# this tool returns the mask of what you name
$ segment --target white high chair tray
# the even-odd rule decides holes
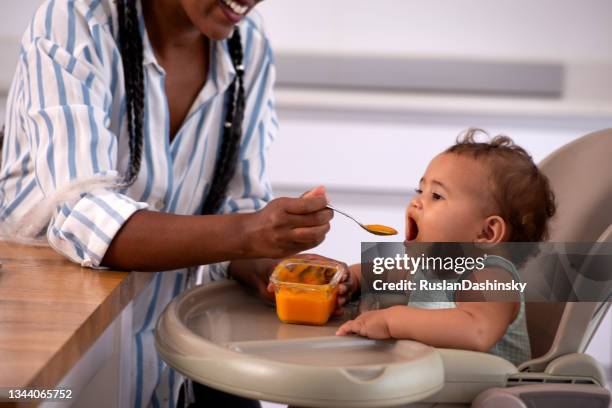
[[[227,392],[251,398],[279,402],[298,406],[321,407],[374,407],[395,406],[424,399],[440,390],[445,382],[442,358],[436,349],[414,341],[378,341],[355,337],[337,337],[333,334],[342,321],[333,319],[324,326],[312,326],[285,324],[278,320],[274,307],[249,294],[235,282],[226,281],[193,288],[185,292],[169,304],[157,323],[156,346],[163,359],[172,367],[193,380]]]

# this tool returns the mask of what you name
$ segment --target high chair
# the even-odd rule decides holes
[[[598,302],[535,302],[526,304],[526,314],[533,358],[517,367],[498,356],[470,351],[433,348],[410,340],[378,341],[354,337],[333,337],[337,324],[317,327],[281,324],[275,316],[273,308],[265,305],[234,282],[221,282],[190,289],[170,303],[158,322],[156,333],[156,347],[166,362],[189,378],[230,393],[303,407],[380,407],[393,406],[416,407],[538,408],[557,407],[609,407],[610,397],[603,368],[584,352],[610,305],[610,300]],[[539,165],[548,177],[557,200],[558,212],[552,227],[551,242],[612,242],[612,211],[607,207],[612,200],[612,128],[587,135],[555,151]],[[535,288],[561,299],[571,299],[568,295],[572,290],[598,279],[605,282],[612,272],[585,257],[575,277],[557,276],[566,259],[560,256],[544,265],[536,265],[530,269],[542,274],[533,278]]]

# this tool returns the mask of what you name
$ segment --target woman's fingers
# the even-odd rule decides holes
[[[341,307],[337,306],[336,306],[332,312],[332,315],[336,317],[340,317],[344,315],[344,311]]]
[[[287,213],[283,218],[284,224],[292,228],[309,227],[318,226],[329,223],[333,217],[333,211],[328,209],[324,209],[308,214],[298,215]]]
[[[299,197],[302,198],[307,198],[317,196],[325,196],[326,194],[326,190],[324,186],[318,186],[304,193]]]
[[[287,213],[300,215],[312,213],[326,208],[328,201],[326,195],[313,195],[308,197],[296,198],[281,198],[282,205]]]
[[[327,200],[324,187],[318,187],[306,193],[300,198],[290,198],[284,197],[273,200],[265,207],[248,218],[244,228],[249,255],[256,257],[279,258],[293,255],[302,251],[310,249],[320,244],[324,239],[330,228],[330,221],[333,217],[333,211],[326,208]]]
[[[315,246],[321,243],[324,239],[326,234],[330,229],[330,224],[324,224],[316,227],[300,228],[292,229],[294,230],[290,233],[291,241],[302,244],[307,244]]]

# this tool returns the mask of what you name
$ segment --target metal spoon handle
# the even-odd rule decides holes
[[[338,209],[329,204],[325,207],[343,215],[352,220],[365,230],[375,235],[380,235],[384,236],[393,235],[397,234],[397,231],[393,228],[380,225],[365,225],[358,221],[349,214]]]
[[[363,228],[365,228],[363,224],[358,221],[350,215],[349,214],[338,209],[329,204],[326,205],[327,208],[339,213],[349,218],[355,222]]]

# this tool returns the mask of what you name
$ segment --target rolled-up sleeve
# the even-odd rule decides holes
[[[47,235],[50,245],[76,262],[89,267],[100,267],[100,263],[114,236],[131,215],[137,210],[147,208],[147,203],[138,202],[124,195],[105,189],[100,189],[87,193],[73,205],[63,204],[50,224],[47,231]]]
[[[72,260],[84,266],[98,267],[112,239],[129,217],[136,211],[147,207],[146,203],[137,202],[112,188],[97,185],[94,181],[119,175],[117,171],[117,137],[109,130],[110,102],[111,98],[108,73],[96,68],[104,64],[93,64],[94,59],[99,58],[94,47],[82,46],[72,52],[48,39],[41,37],[36,40],[22,58],[26,68],[27,97],[25,117],[32,136],[30,146],[37,183],[46,198],[40,206],[51,205],[55,207],[47,231],[47,238],[51,246]],[[57,195],[71,191],[78,198],[57,203]]]

